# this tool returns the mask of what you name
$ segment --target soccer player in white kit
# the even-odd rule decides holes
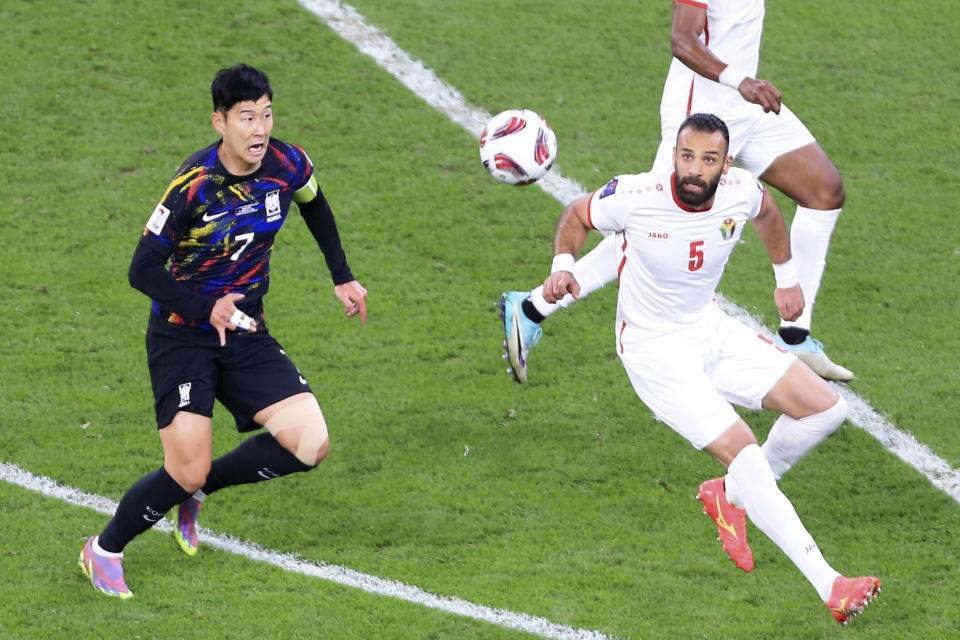
[[[743,571],[753,570],[753,555],[746,538],[746,517],[777,544],[807,578],[837,621],[844,624],[880,592],[880,584],[876,577],[846,578],[828,564],[776,481],[842,424],[847,412],[845,401],[830,385],[794,355],[718,309],[714,296],[724,267],[747,222],[752,223],[773,263],[777,286],[774,297],[780,316],[793,321],[804,309],[803,295],[793,263],[785,222],[772,196],[747,170],[730,167],[729,134],[723,121],[711,114],[695,114],[680,123],[672,167],[639,174],[618,176],[592,194],[579,198],[565,208],[555,230],[553,271],[543,284],[543,295],[550,303],[569,295],[578,298],[582,290],[574,272],[574,259],[592,229],[615,233],[620,286],[615,325],[616,350],[637,394],[656,416],[700,450],[705,450],[727,468],[727,475],[703,483],[697,495],[716,525],[724,549]],[[768,409],[781,412],[763,447],[730,403],[753,409]]]
[[[673,58],[664,87],[660,106],[662,139],[654,164],[654,170],[672,167],[673,148],[679,123],[692,112],[714,112],[728,124],[731,141],[730,153],[740,166],[792,198],[798,206],[791,225],[791,244],[800,284],[806,301],[803,313],[794,320],[783,320],[775,341],[793,352],[824,378],[842,381],[853,379],[853,372],[829,360],[820,342],[810,336],[812,309],[820,285],[831,235],[846,195],[840,174],[806,127],[782,101],[780,92],[768,81],[756,79],[764,14],[764,0],[675,0],[671,34]],[[499,302],[504,312],[507,354],[516,380],[525,382],[527,353],[541,338],[540,322],[558,308],[573,303],[571,296],[552,304],[546,300],[539,286],[530,292],[506,292]],[[608,236],[575,266],[582,297],[617,279],[616,240]]]

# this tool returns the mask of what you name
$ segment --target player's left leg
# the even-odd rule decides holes
[[[780,416],[775,422],[761,448],[771,467],[777,480],[840,427],[848,414],[845,400],[828,384],[798,358],[765,396],[762,403],[763,408],[781,412]]]
[[[325,458],[329,450],[329,438],[326,425],[318,403],[312,393],[308,391],[295,394],[271,404],[255,413],[252,420],[255,424],[264,426],[267,431],[249,438],[233,450],[213,461],[206,483],[194,497],[201,501],[214,492],[230,486],[259,482],[313,469]]]
[[[329,452],[329,433],[319,404],[313,393],[301,393],[285,399],[257,413],[254,420],[262,424],[281,446],[294,455],[301,463],[312,468],[322,462]]]
[[[717,345],[718,357],[710,362],[707,368],[711,381],[728,401],[747,408],[778,411],[782,414],[775,422],[762,449],[778,480],[791,468],[810,453],[817,445],[837,430],[846,416],[846,403],[832,386],[800,360],[772,341],[734,319],[724,315]]]
[[[318,404],[312,393],[303,392],[281,400],[255,413],[253,421],[266,427],[267,431],[248,438],[233,450],[213,460],[204,485],[179,505],[176,515],[174,533],[179,546],[188,556],[196,554],[198,547],[197,518],[204,501],[209,495],[226,487],[260,482],[312,469],[323,460],[329,450],[329,440],[325,423]]]

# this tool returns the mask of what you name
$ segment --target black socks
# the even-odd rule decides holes
[[[810,331],[799,327],[781,327],[778,332],[784,342],[790,345],[794,345],[801,344],[806,339]]]
[[[538,324],[542,323],[545,318],[536,308],[532,302],[531,298],[528,296],[521,304],[521,310],[527,318],[533,322]]]
[[[136,536],[150,528],[172,508],[192,495],[185,490],[162,467],[141,478],[127,491],[121,500],[112,519],[98,538],[98,545],[107,552],[120,552]]]
[[[249,438],[231,451],[213,461],[205,484],[200,491],[208,495],[220,489],[233,485],[253,483],[271,479],[297,472],[307,471],[314,468],[303,463],[292,453],[279,444],[269,432],[264,432]]]

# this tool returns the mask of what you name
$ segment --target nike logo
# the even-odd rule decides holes
[[[303,375],[299,376],[300,383],[306,385],[307,383],[307,380],[302,376]]]
[[[152,519],[145,514],[141,516],[144,517],[142,518],[148,522],[154,523],[158,521],[159,519],[160,518]]]
[[[203,222],[210,222],[215,220],[229,213],[229,211],[225,211],[220,213],[212,215],[206,212],[202,217]]]
[[[723,516],[721,508],[721,504],[719,495],[716,496],[717,508],[718,513],[716,522],[718,526],[719,526],[726,530],[736,539],[738,538],[734,526],[727,523]]]

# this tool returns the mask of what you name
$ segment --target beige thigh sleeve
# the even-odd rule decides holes
[[[275,438],[281,431],[297,428],[302,428],[295,455],[303,463],[310,466],[316,466],[318,452],[328,440],[328,432],[322,412],[315,398],[311,396],[281,408],[263,425]]]

